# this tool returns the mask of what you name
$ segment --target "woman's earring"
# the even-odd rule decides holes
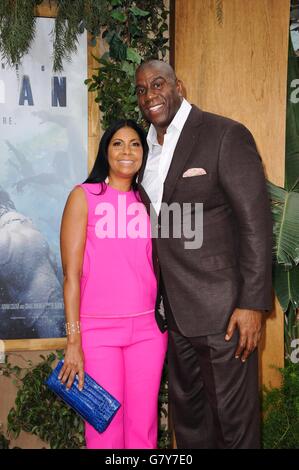
[[[109,177],[107,176],[105,180],[106,185],[110,184],[109,183]]]

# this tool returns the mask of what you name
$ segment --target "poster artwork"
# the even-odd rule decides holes
[[[71,63],[65,63],[63,72],[59,74],[52,71],[52,44],[50,35],[54,25],[54,19],[38,18],[36,26],[36,39],[30,51],[17,70],[10,68],[3,60],[0,64],[0,339],[52,338],[65,336],[62,283],[63,279],[59,247],[59,234],[61,217],[68,194],[75,184],[83,181],[87,176],[87,91],[83,81],[87,76],[87,41],[84,33],[80,38],[77,54],[73,56]]]

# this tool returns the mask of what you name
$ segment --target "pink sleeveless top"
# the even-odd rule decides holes
[[[154,311],[157,291],[157,285],[152,262],[152,248],[149,217],[143,204],[138,200],[134,191],[123,192],[103,184],[104,193],[100,195],[101,185],[87,183],[79,185],[84,191],[88,206],[88,217],[86,239],[81,281],[80,317],[124,317],[140,315]]]

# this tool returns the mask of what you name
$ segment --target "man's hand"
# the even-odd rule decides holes
[[[256,348],[261,336],[262,324],[262,312],[258,310],[249,310],[236,308],[233,313],[230,319],[225,338],[225,340],[229,341],[233,335],[234,331],[238,326],[239,332],[239,341],[237,349],[235,353],[235,357],[237,358],[241,357],[242,362],[245,362],[248,357],[254,350]]]

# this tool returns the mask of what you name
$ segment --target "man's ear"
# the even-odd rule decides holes
[[[186,98],[187,98],[187,92],[183,82],[181,82],[183,81],[178,79],[176,80],[177,88],[178,92],[181,97]]]

